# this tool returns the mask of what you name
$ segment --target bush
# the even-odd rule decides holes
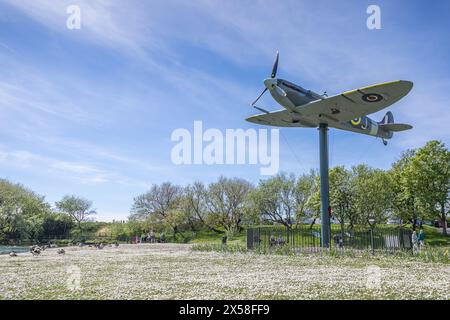
[[[422,249],[421,249],[420,253],[416,256],[420,259],[421,259],[426,262],[436,262],[449,263],[449,248],[448,248],[426,247]]]

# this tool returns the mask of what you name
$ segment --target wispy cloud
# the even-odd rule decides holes
[[[149,185],[145,182],[131,179],[122,176],[116,172],[106,170],[91,164],[85,163],[64,161],[57,159],[22,150],[10,150],[0,147],[0,162],[4,166],[9,166],[16,167],[36,172],[41,172],[54,178],[73,179],[85,184],[95,184],[110,183],[145,187]]]
[[[414,130],[397,135],[385,151],[371,154],[375,164],[380,156],[393,158],[401,149],[421,146],[428,139],[442,139],[449,144],[450,130],[450,113],[446,112],[448,101],[448,66],[442,50],[449,47],[441,35],[443,27],[418,27],[411,31],[411,24],[417,23],[416,17],[399,4],[382,0],[383,30],[370,32],[365,26],[366,6],[359,1],[334,2],[288,0],[269,5],[267,1],[157,1],[25,0],[21,1],[5,0],[1,5],[13,16],[20,16],[20,20],[0,18],[12,35],[0,35],[0,134],[4,137],[0,157],[3,165],[20,167],[26,170],[40,170],[53,176],[60,176],[77,183],[107,187],[132,185],[144,189],[147,184],[164,180],[187,181],[198,178],[213,179],[220,173],[242,176],[257,180],[259,176],[247,168],[175,167],[170,164],[170,132],[179,127],[191,128],[193,120],[203,120],[206,125],[222,128],[249,127],[243,119],[254,111],[248,105],[262,87],[262,79],[269,74],[275,51],[280,49],[281,55],[279,75],[316,91],[326,90],[331,94],[382,81],[405,79],[415,81],[414,91],[392,109],[397,121],[413,123]],[[316,161],[315,131],[282,130],[291,145],[284,144],[281,162],[283,170],[308,170]],[[66,29],[67,5],[80,4],[82,16],[82,30]],[[366,143],[364,139],[344,133],[336,137],[336,144],[344,146],[335,150],[340,163],[354,161],[343,151],[348,141]],[[103,200],[100,210],[119,213],[114,201],[105,200],[100,189],[91,195]],[[131,191],[112,191],[114,198],[132,199]],[[266,96],[261,102],[274,107],[274,102]],[[441,39],[424,44],[420,39]],[[425,56],[429,61],[426,68],[421,65]]]

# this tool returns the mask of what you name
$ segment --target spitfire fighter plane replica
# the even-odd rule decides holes
[[[373,85],[350,91],[330,97],[325,94],[321,95],[305,89],[288,81],[276,78],[279,56],[278,51],[273,67],[271,77],[264,80],[265,89],[251,105],[264,113],[247,118],[246,120],[257,124],[281,127],[296,127],[319,128],[320,166],[321,233],[321,247],[329,247],[331,231],[330,225],[331,209],[329,205],[328,156],[328,136],[327,132],[329,127],[380,137],[385,145],[395,132],[411,129],[412,125],[395,123],[391,112],[387,112],[380,122],[370,119],[367,115],[381,110],[395,103],[407,94],[412,88],[412,82],[400,80]],[[267,90],[272,96],[284,109],[274,112],[270,112],[256,105],[257,102]]]
[[[334,128],[380,137],[386,146],[388,139],[392,138],[394,132],[412,129],[412,125],[395,123],[391,112],[387,112],[380,122],[370,119],[367,115],[381,110],[395,103],[407,94],[413,86],[413,82],[401,80],[377,84],[349,91],[330,97],[318,94],[285,80],[276,78],[279,56],[277,52],[271,76],[272,77],[264,80],[265,89],[251,105],[264,113],[247,118],[246,120],[257,124],[281,127],[296,127],[317,128],[322,123]],[[284,109],[274,112],[270,112],[256,105],[257,102],[268,89],[272,96]]]

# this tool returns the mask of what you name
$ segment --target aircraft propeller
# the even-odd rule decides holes
[[[272,71],[271,76],[272,79],[276,77],[278,67],[279,55],[279,51],[277,51],[276,55],[276,59],[275,59]]]
[[[275,60],[273,66],[271,75],[271,79],[274,79],[276,76],[278,67],[279,55],[279,51],[277,51]],[[251,105],[254,107],[256,103],[264,94],[268,89],[267,86],[260,94],[256,99]],[[280,95],[286,96],[286,93],[281,88],[274,84],[275,88]]]

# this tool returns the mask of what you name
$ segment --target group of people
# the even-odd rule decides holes
[[[422,248],[423,248],[424,244],[425,237],[423,228],[421,227],[419,231],[419,235],[414,228],[412,235],[412,241],[413,253],[419,253]]]
[[[283,238],[281,234],[277,237],[279,238],[275,238],[275,236],[273,235],[270,236],[270,238],[269,242],[270,246],[280,245],[284,245],[286,242],[284,238]]]
[[[158,238],[152,229],[149,233],[141,235],[140,239],[140,243],[164,243],[166,242],[166,238],[164,233],[161,233]]]

